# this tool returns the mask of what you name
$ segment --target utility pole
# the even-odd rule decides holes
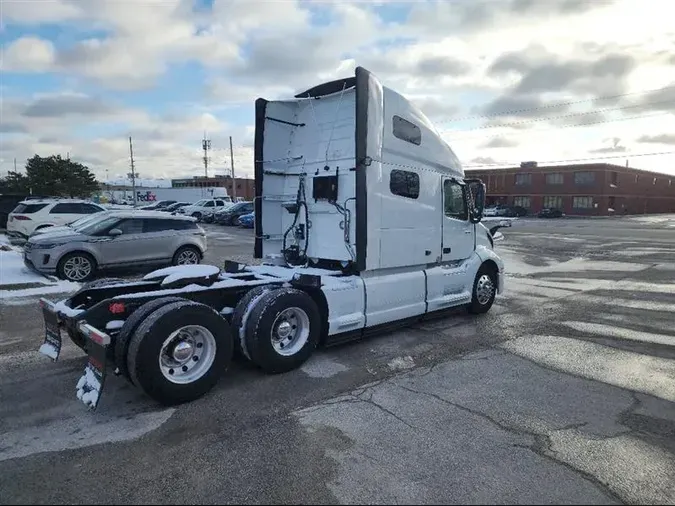
[[[130,178],[132,182],[132,195],[134,206],[134,208],[137,204],[136,183],[135,163],[134,165],[132,139],[130,135],[129,139],[130,153],[130,159],[131,169]]]
[[[232,136],[230,136],[229,139],[230,148],[231,168],[232,188],[233,188],[232,192],[232,196],[233,202],[236,201],[236,184],[234,168],[233,148],[232,141]]]
[[[208,150],[211,149],[211,140],[207,139],[206,137],[206,133],[205,131],[204,136],[202,143],[202,147],[204,152],[203,163],[204,161],[205,177],[206,178],[208,178]]]

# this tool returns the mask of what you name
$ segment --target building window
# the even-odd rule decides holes
[[[561,173],[552,173],[546,175],[546,184],[549,185],[554,185],[563,184],[563,174]]]
[[[453,180],[447,179],[444,183],[444,212],[446,216],[462,220],[468,220],[468,213],[466,204],[464,197],[462,186]]]
[[[574,181],[576,185],[590,185],[595,183],[595,172],[574,172]]]
[[[578,209],[589,209],[593,208],[593,197],[587,196],[581,197],[573,197],[573,208]]]
[[[390,191],[395,195],[413,199],[419,198],[420,182],[418,173],[400,170],[392,170],[390,174]]]
[[[613,211],[615,209],[616,201],[616,197],[614,196],[610,196],[608,200],[608,208]]]
[[[408,121],[401,117],[395,115],[393,118],[393,135],[399,139],[419,146],[421,143],[421,129],[416,125],[409,121]]]
[[[515,196],[513,202],[514,206],[517,206],[522,207],[528,209],[531,207],[531,198],[527,196]]]
[[[563,200],[562,196],[544,196],[543,203],[543,208],[562,209],[563,207]]]
[[[610,175],[610,185],[616,187],[618,186],[618,173],[616,172],[611,172]]]
[[[515,174],[515,185],[522,186],[531,184],[531,174],[529,173],[523,173],[519,174]]]

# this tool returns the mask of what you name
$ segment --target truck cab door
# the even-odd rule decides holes
[[[463,182],[452,178],[443,178],[443,206],[442,229],[442,263],[454,263],[470,257],[474,250],[475,243],[474,238],[475,226],[469,219],[469,212],[466,195],[467,189]]]

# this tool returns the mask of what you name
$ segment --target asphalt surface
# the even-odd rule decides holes
[[[75,386],[85,360],[69,343],[56,365],[36,353],[44,332],[34,300],[10,300],[0,307],[0,503],[567,503],[675,504],[675,217],[611,219],[519,220],[497,245],[507,264],[506,290],[486,316],[472,317],[460,310],[454,316],[344,346],[320,351],[300,370],[272,377],[236,363],[210,395],[175,409],[162,409],[119,378],[110,379],[98,410],[92,414],[75,399]],[[211,235],[207,260],[220,264],[225,257],[245,259],[252,249],[251,231],[207,226]]]

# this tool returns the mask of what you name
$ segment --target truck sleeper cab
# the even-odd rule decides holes
[[[331,345],[362,337],[368,333],[439,314],[444,310],[465,304],[472,313],[486,313],[503,287],[503,262],[495,252],[492,233],[480,222],[486,189],[479,180],[466,180],[460,162],[423,113],[401,95],[383,85],[368,71],[358,66],[354,76],[316,86],[287,101],[256,100],[255,163],[255,255],[264,265],[248,266],[226,261],[224,271],[212,266],[184,266],[152,272],[139,282],[101,281],[56,304],[42,300],[47,333],[41,352],[57,359],[61,347],[60,328],[65,328],[73,341],[87,351],[90,359],[78,386],[78,397],[91,407],[97,406],[108,364],[161,403],[172,404],[193,400],[207,392],[226,368],[234,350],[269,373],[285,372],[303,364],[319,344]]]

